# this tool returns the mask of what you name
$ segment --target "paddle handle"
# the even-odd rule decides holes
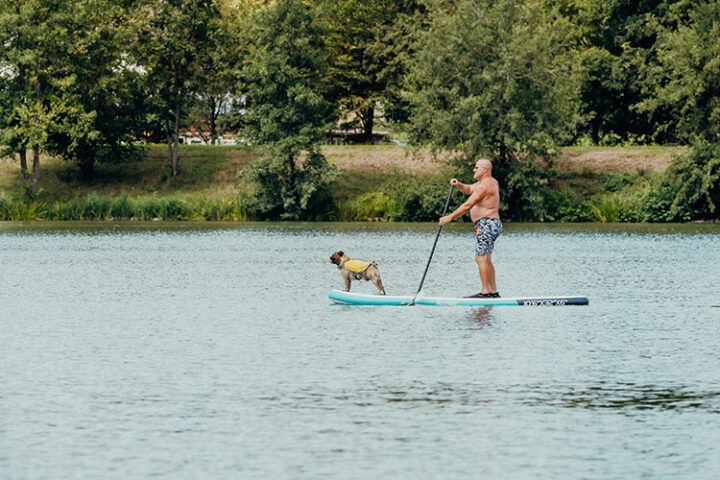
[[[414,305],[416,299],[420,293],[422,289],[435,249],[442,229],[442,225],[440,225],[437,232],[432,248],[427,264],[418,289],[410,304],[408,305]],[[444,207],[443,211],[442,216],[445,216],[453,191],[455,185],[451,185]]]

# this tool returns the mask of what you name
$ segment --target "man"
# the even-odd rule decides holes
[[[500,298],[495,281],[495,271],[491,259],[495,241],[502,231],[502,224],[499,217],[499,188],[498,183],[492,176],[492,163],[486,159],[479,159],[473,170],[473,177],[478,181],[471,185],[466,185],[454,178],[449,182],[470,198],[453,212],[439,219],[439,225],[444,225],[455,219],[460,217],[469,211],[472,220],[475,225],[475,235],[476,239],[475,256],[481,280],[481,292],[470,297]]]

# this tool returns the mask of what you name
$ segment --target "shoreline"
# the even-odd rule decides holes
[[[18,159],[0,159],[0,221],[82,221],[244,221],[256,219],[252,202],[253,186],[247,183],[244,172],[260,157],[245,146],[180,146],[180,176],[170,177],[165,144],[144,146],[145,158],[97,165],[94,178],[89,181],[79,181],[77,165],[55,158],[41,158],[39,187],[35,193],[26,191],[21,183]],[[465,173],[452,163],[453,154],[388,144],[378,145],[323,146],[322,151],[329,163],[337,167],[338,175],[329,186],[329,196],[322,212],[316,212],[307,220],[379,222],[408,221],[421,222],[433,219],[440,189],[444,192],[447,179],[456,176],[462,181]],[[551,161],[538,161],[539,171],[545,178],[540,184],[543,205],[538,223],[642,221],[637,215],[623,215],[644,191],[657,183],[672,160],[689,152],[688,147],[629,146],[625,147],[566,147]],[[516,213],[505,206],[505,223]],[[651,224],[663,220],[650,218]]]

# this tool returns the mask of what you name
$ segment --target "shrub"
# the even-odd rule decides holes
[[[514,220],[523,221],[537,221],[552,220],[552,216],[548,212],[546,200],[549,194],[547,173],[538,169],[534,163],[517,161],[509,165],[498,164],[497,173],[501,194],[501,213]]]
[[[127,193],[123,193],[112,201],[110,209],[110,216],[114,218],[131,218],[133,213],[133,208],[130,200]]]
[[[618,192],[636,183],[641,175],[638,173],[629,174],[625,173],[611,173],[603,180],[603,189],[612,192]]]
[[[650,183],[648,187],[634,198],[626,216],[628,221],[657,222],[687,221],[718,218],[715,210],[720,200],[720,145],[698,142],[693,147],[689,155],[676,159],[659,180]]]
[[[558,191],[548,190],[545,201],[546,218],[551,221],[562,222],[576,222],[589,221],[593,219],[592,213],[579,193],[575,190],[564,188]]]
[[[441,216],[449,187],[448,180],[444,177],[417,177],[392,181],[383,187],[383,193],[389,200],[388,204],[389,209],[385,214],[389,219],[399,221],[435,221]],[[457,196],[451,202],[449,209],[454,209],[453,205],[457,205]]]
[[[337,177],[337,168],[329,164],[321,153],[311,152],[302,161],[274,156],[266,156],[254,164],[246,173],[249,180],[256,184],[257,188],[253,196],[248,201],[248,210],[252,216],[262,219],[311,220],[320,219],[330,215],[333,203],[329,191],[329,185]]]
[[[342,212],[341,218],[345,220],[364,220],[390,217],[396,210],[395,202],[382,192],[369,192],[354,200],[347,202],[347,209]]]
[[[697,142],[693,147],[689,155],[678,159],[669,167],[667,182],[678,186],[678,191],[670,207],[670,211],[673,216],[687,216],[694,219],[702,219],[717,218],[715,211],[720,201],[720,144],[711,144],[707,142]]]
[[[193,218],[214,221],[242,221],[247,220],[247,213],[245,207],[245,201],[243,197],[237,197],[233,199],[229,198],[214,199],[205,201],[200,201],[198,206],[193,207],[194,214]]]
[[[618,194],[613,194],[609,195],[605,194],[595,198],[590,204],[590,211],[595,220],[602,222],[618,222],[626,211],[628,203],[622,195]]]

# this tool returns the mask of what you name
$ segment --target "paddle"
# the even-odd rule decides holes
[[[439,226],[433,245],[422,279],[419,287],[414,297],[409,305],[414,305],[418,295],[420,294],[425,279],[436,247],[442,228],[442,226]],[[454,185],[451,185],[449,192],[443,211],[442,216],[445,216],[453,191]]]

